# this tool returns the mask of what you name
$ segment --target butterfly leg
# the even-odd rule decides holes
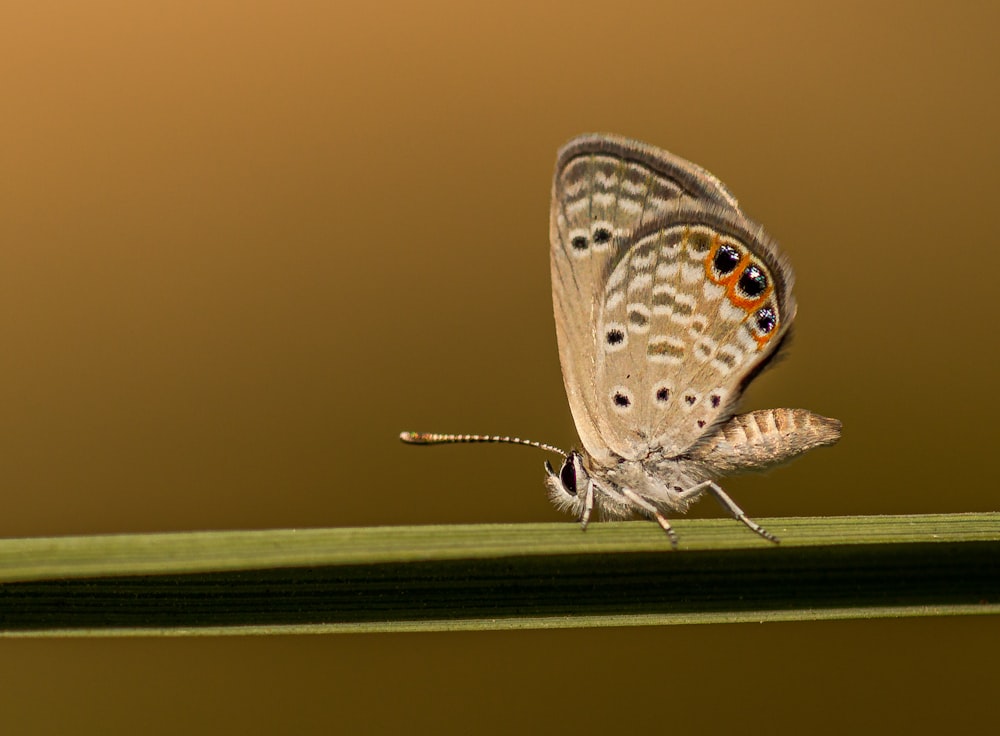
[[[584,500],[584,507],[579,521],[583,530],[586,530],[590,518],[592,513],[594,502],[594,484],[592,480],[588,481],[586,494]]]
[[[705,481],[681,493],[680,497],[685,500],[693,501],[705,492],[710,493],[723,508],[735,519],[741,522],[762,537],[774,543],[779,543],[779,539],[748,517],[745,513],[725,492],[722,488],[712,481]]]
[[[657,508],[637,494],[629,489],[623,488],[621,491],[622,495],[635,505],[651,514],[667,535],[669,538],[671,545],[675,550],[678,546],[678,538],[676,533],[667,519]]]

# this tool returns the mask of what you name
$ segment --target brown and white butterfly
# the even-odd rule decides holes
[[[764,230],[746,217],[724,185],[708,172],[665,151],[614,135],[594,134],[571,139],[558,153],[550,211],[551,272],[557,339],[566,392],[583,449],[567,453],[545,444],[510,437],[403,432],[400,438],[409,443],[502,442],[530,445],[559,453],[565,458],[558,473],[546,462],[548,494],[557,507],[574,513],[585,527],[595,506],[607,518],[626,518],[638,514],[656,519],[676,547],[676,536],[667,519],[669,513],[684,513],[701,495],[710,494],[733,516],[770,541],[778,540],[748,517],[713,479],[736,472],[761,469],[784,462],[813,447],[832,444],[840,438],[840,422],[800,409],[773,409],[733,415],[742,391],[779,349],[795,317],[792,270]]]

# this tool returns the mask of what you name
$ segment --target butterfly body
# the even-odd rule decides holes
[[[605,519],[629,518],[637,514],[656,517],[656,512],[686,513],[691,505],[706,493],[712,493],[728,509],[743,513],[713,481],[722,476],[747,471],[762,470],[787,461],[811,448],[834,443],[840,436],[840,422],[800,409],[772,409],[736,415],[684,455],[669,458],[660,449],[641,460],[616,459],[609,463],[596,461],[585,452],[572,451],[558,474],[548,465],[547,487],[551,501],[560,509],[575,514],[585,525],[589,521],[591,508],[597,508]]]
[[[558,473],[547,464],[549,496],[557,507],[574,512],[585,526],[596,507],[604,517],[621,518],[638,514],[656,519],[677,543],[665,514],[682,513],[705,492],[714,496],[731,514],[768,539],[775,539],[744,515],[714,480],[734,472],[771,467],[811,448],[838,441],[841,423],[801,409],[775,409],[733,415],[742,391],[777,352],[794,319],[793,273],[774,241],[743,213],[733,195],[710,173],[667,152],[619,136],[596,134],[571,139],[558,153],[550,209],[550,258],[556,331],[566,393],[583,449],[566,454]],[[448,441],[447,436],[404,433],[403,440],[422,443]],[[508,441],[536,444],[519,440],[466,436],[456,441]]]

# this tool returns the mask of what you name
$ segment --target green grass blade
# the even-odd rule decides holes
[[[593,524],[584,534],[574,524],[472,525],[210,532],[0,540],[0,635],[151,635],[540,628],[1000,613],[1000,513],[909,516],[763,519],[764,525],[783,539],[780,546],[771,545],[730,520],[677,520],[681,548],[674,552],[656,524],[625,522]]]

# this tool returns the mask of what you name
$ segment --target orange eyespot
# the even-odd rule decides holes
[[[750,255],[731,243],[720,241],[717,236],[713,241],[713,246],[708,252],[704,262],[707,279],[716,284],[731,287],[732,282],[751,264]],[[727,288],[727,293],[731,292],[731,288]]]
[[[777,331],[779,320],[777,310],[769,304],[758,309],[750,318],[748,327],[758,346],[758,350],[762,349],[770,340]]]

